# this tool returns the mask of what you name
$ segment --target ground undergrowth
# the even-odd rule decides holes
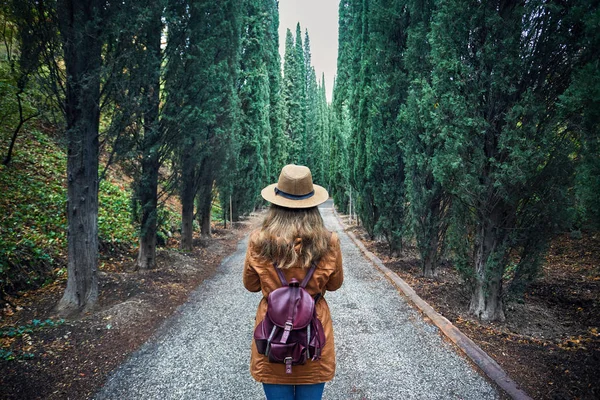
[[[470,295],[468,289],[455,269],[448,263],[443,264],[436,279],[423,278],[420,273],[418,253],[416,249],[408,247],[400,257],[390,257],[387,245],[381,241],[371,241],[363,229],[352,225],[345,225],[375,254],[414,289],[416,293],[479,345],[485,351],[534,399],[596,399],[600,398],[600,299],[600,233],[584,232],[581,238],[574,238],[567,234],[555,238],[551,244],[540,278],[530,286],[522,299],[505,303],[506,318],[504,322],[485,323],[471,317],[468,313]]]
[[[57,133],[40,125],[21,135],[16,144],[13,160],[8,167],[0,166],[0,307],[0,399],[89,399],[106,379],[108,374],[149,338],[203,280],[212,275],[224,257],[234,251],[240,238],[248,232],[256,220],[251,218],[226,229],[215,226],[212,238],[206,239],[195,237],[195,251],[185,254],[178,250],[177,223],[178,205],[175,200],[169,201],[160,212],[162,238],[165,243],[158,253],[158,266],[154,270],[131,272],[137,253],[137,239],[131,211],[130,194],[131,178],[117,166],[112,167],[100,184],[99,203],[99,304],[93,311],[74,319],[63,320],[55,313],[55,307],[66,287],[66,158]],[[5,149],[6,137],[0,137],[0,149]]]

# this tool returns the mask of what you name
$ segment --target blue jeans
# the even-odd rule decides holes
[[[325,384],[325,383],[302,385],[267,384],[263,383],[263,387],[267,400],[321,400]]]

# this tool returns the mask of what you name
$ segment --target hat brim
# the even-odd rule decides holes
[[[275,193],[275,188],[278,184],[271,184],[263,189],[261,192],[261,196],[267,201],[276,205],[288,208],[308,208],[317,206],[328,200],[329,195],[326,189],[318,185],[313,184],[314,195],[306,199],[296,200],[289,199]]]

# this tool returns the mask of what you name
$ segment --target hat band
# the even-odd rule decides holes
[[[276,187],[274,188],[275,194],[275,195],[279,195],[285,198],[292,200],[302,200],[307,199],[313,196],[315,192],[314,191],[314,190],[304,195],[296,195],[292,194],[282,191]]]

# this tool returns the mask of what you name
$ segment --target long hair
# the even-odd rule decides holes
[[[279,268],[289,268],[297,265],[307,268],[314,262],[318,261],[328,250],[330,234],[326,229],[319,211],[317,207],[298,209],[285,208],[272,204],[266,217],[256,241],[260,256],[277,263]]]

